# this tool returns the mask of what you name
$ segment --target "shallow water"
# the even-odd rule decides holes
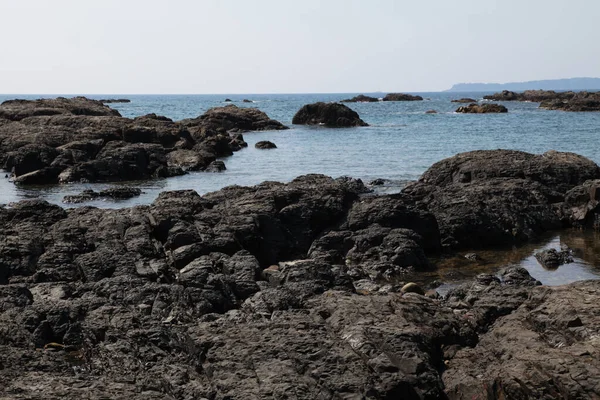
[[[440,281],[444,283],[438,290],[443,293],[452,287],[469,280],[481,273],[497,273],[500,269],[510,266],[520,266],[525,268],[529,271],[530,275],[545,285],[554,286],[583,280],[600,278],[600,233],[592,231],[583,231],[574,229],[548,234],[537,242],[517,247],[489,250],[463,251],[451,257],[431,260],[436,269],[430,273],[419,274],[417,278],[424,282]],[[561,246],[566,246],[573,250],[574,261],[554,269],[549,269],[542,266],[535,257],[536,253],[543,250],[553,248],[560,251]],[[468,260],[464,256],[469,253],[476,253],[479,259],[475,261]]]
[[[121,202],[99,201],[91,204],[100,207],[118,207],[150,203],[163,190],[194,189],[203,194],[232,184],[253,185],[266,180],[289,181],[299,175],[310,173],[320,173],[335,177],[350,176],[369,181],[375,178],[388,178],[401,183],[416,179],[433,163],[460,152],[478,149],[508,148],[540,153],[550,150],[573,151],[600,162],[600,113],[570,113],[537,109],[537,103],[504,102],[509,109],[509,114],[466,115],[453,113],[460,104],[449,102],[453,98],[465,97],[482,98],[484,93],[421,93],[427,101],[410,102],[346,103],[372,126],[363,128],[332,129],[291,125],[292,117],[302,105],[317,101],[333,101],[351,97],[355,94],[231,95],[165,96],[117,95],[87,96],[94,98],[127,97],[133,102],[110,104],[125,116],[133,117],[153,112],[178,120],[199,115],[212,107],[225,105],[224,98],[231,98],[239,107],[257,107],[293,129],[282,131],[254,132],[243,135],[250,146],[224,159],[228,170],[222,173],[192,173],[185,176],[144,182],[130,183],[146,192],[141,197]],[[87,188],[99,189],[109,186],[104,184],[76,184],[39,188],[19,188],[0,178],[0,203],[6,203],[25,198],[40,197],[59,204],[64,195],[78,193]],[[270,140],[279,147],[273,150],[256,150],[253,145],[259,140]],[[41,96],[6,96],[0,96],[0,101],[17,97],[37,98]],[[429,109],[436,109],[439,114],[424,114]],[[241,103],[242,98],[252,99],[255,103]],[[371,93],[372,96],[383,97],[382,93]]]

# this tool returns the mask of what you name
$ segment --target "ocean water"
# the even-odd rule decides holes
[[[538,103],[509,102],[503,103],[510,111],[506,114],[485,114],[481,115],[455,114],[455,109],[461,105],[449,101],[463,97],[481,99],[486,93],[419,93],[426,101],[407,102],[347,103],[371,126],[359,128],[335,129],[291,125],[292,117],[303,105],[319,101],[338,101],[359,94],[187,95],[87,95],[91,98],[129,98],[131,103],[110,104],[127,118],[153,113],[179,120],[200,115],[210,108],[228,104],[223,101],[230,97],[238,107],[256,107],[290,127],[284,131],[248,132],[243,135],[250,146],[224,159],[228,170],[221,173],[191,173],[185,176],[139,182],[119,183],[141,188],[144,193],[140,197],[123,201],[97,201],[84,204],[100,207],[113,208],[151,203],[162,190],[193,189],[202,194],[220,189],[229,185],[254,185],[266,180],[287,182],[300,175],[318,172],[333,177],[350,176],[368,181],[377,178],[387,178],[393,183],[383,190],[399,190],[406,182],[417,179],[433,163],[461,152],[479,149],[513,149],[536,153],[552,150],[576,152],[600,163],[600,113],[570,113],[538,109]],[[477,273],[493,271],[503,265],[522,265],[545,284],[559,284],[576,280],[600,277],[600,242],[593,233],[565,232],[544,239],[538,243],[511,250],[491,251],[481,255],[486,262],[473,265],[458,257],[434,261],[438,267],[433,278],[448,282],[460,282]],[[41,198],[60,205],[65,195],[78,193],[85,189],[102,189],[112,184],[74,184],[37,187],[19,187],[0,177],[0,203],[5,204],[27,198]],[[558,249],[564,241],[575,249],[575,262],[551,272],[541,268],[533,256],[539,249],[553,247]],[[279,148],[272,150],[256,150],[253,145],[260,140],[272,140]],[[57,96],[21,96],[1,95],[0,99],[53,97]],[[376,97],[383,97],[384,93],[364,93]],[[426,110],[436,110],[438,114],[426,114]],[[251,99],[253,103],[243,103],[242,99]]]

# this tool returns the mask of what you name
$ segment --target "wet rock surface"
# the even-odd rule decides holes
[[[507,113],[508,111],[506,107],[502,105],[498,104],[489,103],[479,104],[474,103],[467,106],[462,106],[458,108],[455,112],[460,113],[472,113],[476,114],[489,113]]]
[[[12,174],[14,182],[22,184],[42,184],[76,182],[102,182],[135,180],[183,175],[187,171],[204,171],[219,157],[228,156],[247,145],[239,132],[249,130],[288,129],[255,108],[239,108],[233,105],[211,109],[198,118],[175,122],[168,118],[152,114],[131,119],[121,117],[119,113],[100,102],[81,97],[71,99],[61,98],[30,101],[22,100],[7,101],[0,105],[0,135],[0,165]]]
[[[385,96],[384,95],[383,101],[421,101],[424,99],[420,96],[401,93],[390,93]]]
[[[40,200],[21,201],[0,210],[0,394],[9,398],[246,399],[272,398],[461,399],[594,398],[600,396],[600,343],[597,339],[600,281],[586,281],[554,288],[542,286],[522,268],[509,268],[496,275],[481,275],[442,298],[405,279],[407,271],[431,269],[426,256],[440,252],[443,246],[510,244],[543,230],[576,223],[565,198],[578,205],[591,201],[590,182],[599,178],[598,167],[585,158],[567,153],[530,154],[510,151],[468,152],[437,163],[416,183],[396,195],[372,196],[360,180],[306,174],[287,184],[268,182],[252,187],[233,186],[202,196],[191,190],[161,193],[151,205],[112,210],[87,207],[67,210]]]
[[[83,191],[83,192],[77,195],[71,195],[63,197],[63,203],[80,203],[100,199],[122,200],[140,196],[142,193],[141,189],[129,187],[113,187],[115,188],[110,188],[97,192],[91,189]]]
[[[355,111],[342,104],[336,103],[329,103],[320,102],[309,104],[302,107],[293,117],[292,123],[300,125],[320,125],[333,128],[344,127],[350,127],[369,126],[359,116]]]

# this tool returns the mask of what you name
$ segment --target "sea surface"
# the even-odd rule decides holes
[[[552,150],[576,152],[600,163],[600,113],[571,113],[538,109],[538,103],[502,102],[510,111],[506,114],[458,114],[454,112],[461,104],[451,103],[452,99],[467,97],[481,99],[486,93],[437,92],[433,93],[413,93],[425,97],[424,101],[404,102],[348,103],[371,126],[358,128],[330,129],[319,127],[295,126],[291,124],[293,116],[303,105],[319,101],[337,101],[355,96],[360,93],[339,94],[151,95],[85,95],[91,98],[128,98],[132,102],[109,104],[127,118],[154,113],[178,120],[199,116],[210,108],[225,105],[227,97],[240,107],[255,107],[292,128],[284,131],[248,132],[243,135],[249,147],[223,159],[228,169],[221,173],[193,173],[180,177],[120,184],[142,188],[144,195],[125,201],[97,201],[84,204],[100,207],[114,208],[151,203],[163,190],[193,189],[202,194],[220,189],[229,185],[254,185],[266,180],[287,182],[300,175],[319,172],[333,177],[350,176],[369,182],[377,177],[391,180],[381,191],[398,191],[408,182],[417,179],[433,163],[461,152],[479,149],[513,149],[536,153]],[[446,282],[462,280],[466,276],[443,275],[447,269],[455,274],[459,265],[463,275],[492,270],[508,263],[526,266],[536,278],[547,284],[557,284],[600,276],[600,245],[593,234],[576,232],[551,236],[531,246],[485,255],[486,263],[466,266],[462,259],[436,260],[439,270],[436,274]],[[28,198],[41,198],[60,205],[64,196],[92,188],[98,190],[112,185],[106,184],[72,184],[47,187],[18,187],[0,177],[0,203],[5,204]],[[539,248],[558,247],[566,240],[576,244],[576,262],[552,271],[543,270],[532,256]],[[57,97],[53,95],[0,95],[0,101],[17,98],[31,99]],[[256,150],[253,145],[260,140],[271,140],[279,148],[272,150]],[[375,97],[383,97],[385,93],[363,93]],[[429,110],[436,110],[438,114],[425,114]],[[250,99],[253,103],[243,103],[242,99]]]

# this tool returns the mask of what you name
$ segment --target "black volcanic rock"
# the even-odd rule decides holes
[[[247,145],[239,132],[247,130],[288,129],[255,108],[239,108],[234,106],[214,108],[197,118],[176,122],[166,117],[150,114],[131,119],[121,117],[118,111],[109,108],[99,101],[77,97],[72,99],[61,98],[30,101],[22,100],[7,101],[0,105],[0,165],[11,173],[13,181],[20,184],[35,184],[64,183],[77,181],[90,182],[105,182],[144,179],[182,175],[186,171],[206,170],[217,158],[231,155]]]
[[[379,99],[373,97],[362,95],[362,94],[349,99],[341,100],[341,102],[379,102]]]
[[[420,101],[424,99],[420,96],[401,93],[391,93],[386,95],[383,99],[383,101]]]
[[[319,102],[303,106],[293,117],[292,123],[300,125],[322,125],[328,127],[346,127],[369,126],[359,116],[355,111],[342,104],[336,103],[329,103]]]
[[[467,106],[462,106],[458,108],[455,112],[460,113],[473,113],[477,114],[488,113],[507,113],[508,111],[506,107],[500,104],[488,103],[481,104],[481,105],[473,103]]]
[[[6,398],[82,399],[236,399],[286,397],[290,398],[441,399],[503,398],[508,399],[594,398],[599,396],[600,344],[593,334],[600,330],[600,280],[556,286],[542,286],[522,268],[510,267],[494,275],[484,274],[451,290],[446,296],[425,296],[406,280],[408,271],[431,268],[427,256],[435,256],[450,239],[463,246],[510,244],[544,231],[570,224],[563,210],[578,206],[593,209],[600,172],[596,164],[575,154],[551,152],[539,155],[503,150],[462,153],[433,165],[418,182],[397,195],[369,196],[361,180],[307,174],[288,183],[267,182],[251,187],[233,186],[202,196],[192,190],[162,192],[151,205],[117,209],[80,208],[67,210],[40,200],[25,200],[0,209],[0,393]]]

